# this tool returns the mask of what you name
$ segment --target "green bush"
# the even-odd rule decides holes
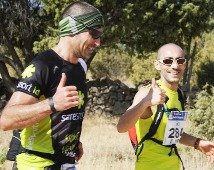
[[[201,136],[205,137],[210,140],[214,139],[214,109],[213,105],[214,101],[214,95],[213,97],[214,91],[214,86],[210,86],[208,85],[204,87],[202,91],[198,92],[194,101],[195,102],[194,105],[193,109],[190,110],[190,117],[189,117],[192,122],[192,126],[191,130],[194,134],[198,134]]]
[[[208,84],[213,85],[214,85],[214,61],[209,60],[207,61],[205,62],[207,63],[202,63],[200,67],[200,70],[196,72],[197,74],[197,78],[198,86],[201,88],[208,83]]]
[[[130,72],[132,64],[131,62],[131,58],[127,53],[123,53],[118,50],[116,50],[112,49],[110,52],[104,49],[103,50],[99,50],[99,53],[97,53],[90,66],[90,71],[92,75],[92,78],[99,78],[107,76],[112,78],[116,78],[121,80],[126,79],[129,77]]]
[[[0,153],[0,164],[2,164],[6,159],[7,149],[5,148],[4,147]]]
[[[145,80],[151,80],[151,79],[159,76],[159,74],[155,68],[154,67],[154,62],[156,58],[156,54],[154,53],[146,57],[138,58],[134,57],[132,60],[133,65],[132,70],[130,77],[134,84],[138,84]]]
[[[136,55],[131,57],[128,53],[122,52],[118,50],[111,50],[111,53],[107,50],[100,50],[99,52],[93,60],[90,67],[90,71],[92,75],[92,78],[100,78],[106,76],[107,76],[114,79],[115,78],[120,79],[121,81],[129,79],[127,80],[131,81],[134,84],[139,84],[143,81],[146,80],[150,80],[153,78],[158,76],[158,72],[155,69],[153,64],[155,59],[156,55],[155,53],[149,54],[146,56],[142,56],[140,57]]]
[[[198,86],[202,89],[203,86],[207,83],[213,84],[213,80],[214,81],[212,76],[213,74],[213,69],[214,57],[213,59],[214,53],[214,30],[209,33],[204,33],[202,37],[198,42],[198,48],[197,53],[194,60],[193,69],[191,80],[191,85],[194,86],[198,87]]]

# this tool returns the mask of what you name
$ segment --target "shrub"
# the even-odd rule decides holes
[[[207,83],[211,85],[214,85],[214,61],[209,60],[207,61],[205,62],[207,63],[202,63],[200,67],[200,70],[196,72],[197,74],[197,78],[198,86],[201,88]]]
[[[196,100],[195,98],[194,103],[195,101],[193,109],[190,110],[190,120],[192,121],[193,127],[191,131],[196,134],[198,134],[210,140],[214,139],[214,114],[213,116],[214,110],[213,104],[214,102],[214,95],[213,97],[214,91],[214,86],[211,86],[207,85],[203,88],[204,89],[196,94]]]
[[[0,164],[1,164],[6,160],[7,148],[3,148],[1,152],[0,153]]]
[[[90,71],[92,75],[92,78],[100,78],[106,76],[113,78],[119,79],[121,80],[126,79],[129,77],[130,71],[132,65],[131,61],[131,57],[126,53],[123,53],[118,50],[116,50],[112,49],[111,52],[108,51],[104,49],[103,50],[99,50],[99,51],[96,55],[96,56],[93,60],[90,66]]]
[[[153,78],[157,77],[159,75],[155,68],[154,67],[154,63],[156,56],[155,54],[152,54],[148,56],[150,57],[146,57],[138,58],[134,57],[132,60],[133,64],[132,71],[130,77],[134,84],[139,84],[145,80],[151,80]]]

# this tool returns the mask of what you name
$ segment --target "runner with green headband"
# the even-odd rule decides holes
[[[59,22],[60,34],[61,37],[63,37],[67,35],[74,35],[78,33],[90,30],[97,30],[93,28],[96,28],[103,27],[104,24],[102,15],[101,14],[99,11],[95,11],[84,15],[74,16],[69,15]],[[94,37],[95,39],[99,37]]]
[[[24,71],[15,91],[2,113],[0,121],[1,129],[5,130],[22,129],[21,135],[21,142],[24,152],[16,156],[17,169],[22,170],[26,170],[30,169],[37,170],[43,170],[76,169],[75,164],[83,156],[83,148],[80,139],[81,132],[87,98],[86,75],[85,71],[86,67],[84,61],[93,56],[96,49],[101,45],[100,38],[102,36],[104,23],[103,18],[99,10],[93,6],[85,2],[76,2],[68,6],[63,12],[62,19],[59,23],[60,39],[56,46],[39,54],[29,65]]]

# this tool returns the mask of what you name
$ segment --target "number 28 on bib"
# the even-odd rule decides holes
[[[168,122],[166,126],[164,137],[163,145],[170,145],[178,143],[178,142],[180,139],[183,132],[183,130],[187,117],[188,112],[184,111],[171,111],[170,116],[169,114]]]

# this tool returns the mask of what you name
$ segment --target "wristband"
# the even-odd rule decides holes
[[[194,144],[194,148],[197,149],[198,149],[199,145],[199,143],[202,139],[201,138],[197,138]]]
[[[53,98],[51,97],[48,98],[48,103],[50,107],[52,112],[55,113],[53,112],[57,112],[56,108],[54,106]]]

